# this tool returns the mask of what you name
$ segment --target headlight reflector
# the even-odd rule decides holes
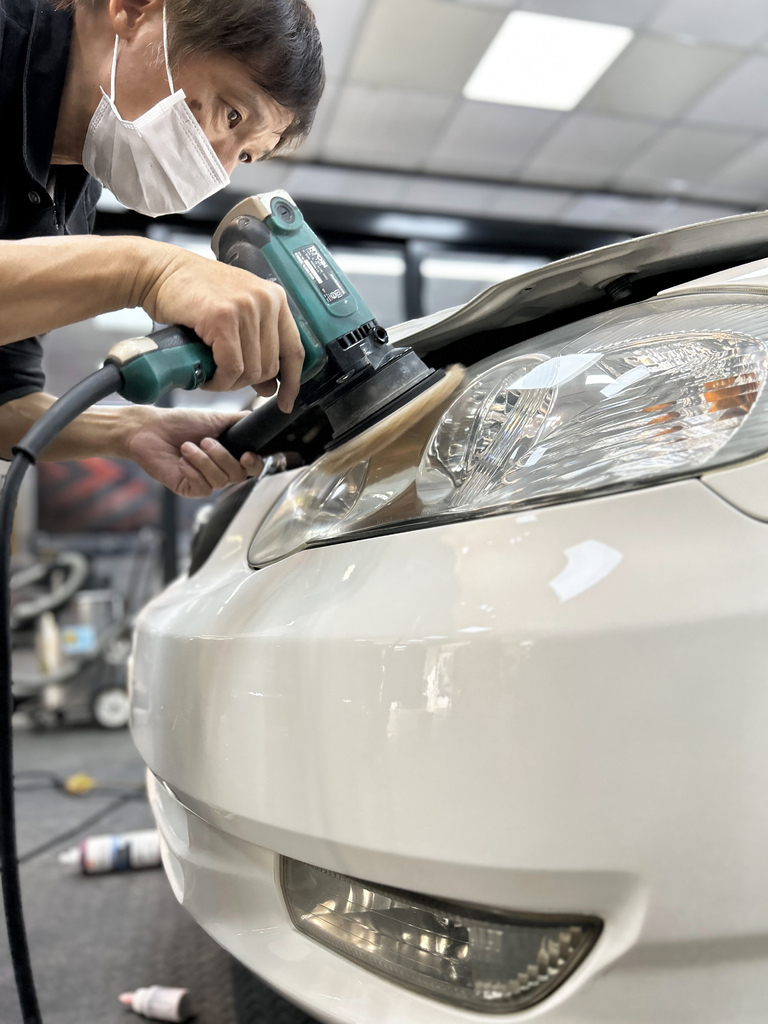
[[[282,857],[281,876],[283,891],[292,921],[300,931],[351,960],[417,992],[479,1012],[508,1013],[526,1009],[547,997],[568,977],[594,946],[602,927],[597,918],[573,916],[564,919],[548,915],[510,915],[429,899],[415,894],[391,890]]]
[[[371,458],[339,472],[323,457],[296,480],[265,520],[251,548],[251,564],[262,565],[308,545],[524,508],[689,476],[755,456],[768,449],[768,402],[763,390],[768,372],[768,304],[748,296],[727,303],[720,297],[683,296],[652,300],[573,324],[517,345],[474,367],[472,376],[451,402]]]

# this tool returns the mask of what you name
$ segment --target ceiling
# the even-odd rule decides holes
[[[301,199],[323,199],[385,207],[644,231],[656,230],[768,205],[768,3],[764,0],[321,0],[312,0],[324,41],[329,82],[312,135],[293,160],[239,168],[230,187],[237,194],[284,186]],[[575,109],[568,113],[464,100],[461,90],[509,12],[516,9],[624,25],[634,29],[635,38]]]

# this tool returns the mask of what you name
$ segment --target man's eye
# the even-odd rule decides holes
[[[244,151],[240,153],[239,162],[248,164],[252,162],[252,158],[250,154]]]
[[[238,111],[233,108],[229,108],[227,115],[228,126],[232,128],[238,125],[242,120],[242,115]]]

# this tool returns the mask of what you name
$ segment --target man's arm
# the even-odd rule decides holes
[[[246,453],[239,462],[214,439],[242,415],[193,410],[124,406],[120,407],[96,407],[86,412],[63,430],[43,454],[43,460],[56,461],[94,457],[114,457],[132,459],[151,476],[180,495],[188,497],[207,497],[213,489],[243,480],[260,472],[263,462],[257,455]],[[0,458],[10,459],[12,447],[55,400],[54,396],[37,392],[0,405]]]
[[[193,329],[212,350],[218,370],[210,386],[214,390],[231,390],[251,385],[262,395],[275,394],[278,368],[281,380],[279,402],[283,411],[290,411],[298,391],[304,352],[282,288],[239,269],[200,257],[168,244],[132,236],[74,237],[0,242],[0,345],[121,308],[142,306],[156,322],[181,324]]]

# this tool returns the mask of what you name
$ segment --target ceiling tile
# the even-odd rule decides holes
[[[735,211],[728,206],[711,204],[688,203],[673,199],[646,199],[594,193],[583,195],[576,199],[561,218],[562,222],[594,227],[607,227],[651,233],[685,225],[732,215]]]
[[[570,203],[573,197],[571,192],[561,190],[518,187],[496,187],[494,198],[488,212],[492,216],[504,219],[512,219],[524,221],[550,222],[557,221],[560,215]]]
[[[430,177],[414,177],[400,197],[402,204],[410,209],[423,209],[432,212],[440,211],[456,216],[487,216],[487,211],[493,200],[494,186]]]
[[[768,4],[763,0],[669,0],[665,6],[651,23],[650,29],[659,33],[735,47],[750,48],[756,46],[761,37],[768,32]]]
[[[438,94],[397,89],[379,89],[350,84],[342,89],[333,119],[322,147],[324,159],[403,169],[420,167],[432,151],[438,134],[455,102],[452,98]]]
[[[689,126],[673,127],[665,132],[651,145],[633,160],[618,179],[618,185],[630,191],[636,190],[672,193],[688,192],[711,177],[733,157],[748,146],[753,137],[750,133],[720,131]]]
[[[327,73],[330,78],[339,78],[345,73],[351,55],[359,36],[362,20],[369,6],[369,0],[312,0],[312,8],[315,14],[323,45]]]
[[[313,126],[309,135],[292,155],[301,160],[309,160],[316,159],[322,148],[326,136],[334,117],[340,91],[340,86],[338,82],[328,81],[324,94],[319,105]]]
[[[377,85],[427,89],[459,94],[504,21],[504,12],[464,6],[439,0],[375,0],[365,24],[350,70],[350,78],[356,82]]]
[[[397,205],[401,195],[413,178],[402,174],[319,166],[311,166],[298,169],[292,183],[293,193],[305,199],[328,200],[363,205],[391,207]]]
[[[521,173],[522,180],[570,186],[597,188],[603,186],[626,162],[658,133],[658,125],[652,122],[620,118],[604,114],[577,111],[565,119],[563,123],[534,154]]]
[[[615,0],[525,0],[518,5],[521,9],[553,15],[620,25],[636,28],[645,24],[661,7],[663,0],[626,0],[622,2]]]
[[[676,118],[707,89],[735,65],[740,56],[739,52],[712,46],[696,46],[659,38],[639,36],[623,53],[595,86],[582,103],[582,109],[600,110],[625,115],[654,118],[664,121]]]
[[[463,101],[429,157],[427,169],[437,173],[450,173],[490,178],[508,179],[514,175],[532,150],[564,117],[560,113],[535,109]]]
[[[768,204],[768,140],[764,140],[731,161],[714,175],[706,185],[706,191],[708,195],[747,205],[763,206]]]
[[[690,112],[688,119],[694,121],[768,130],[768,104],[765,99],[768,92],[768,56],[754,55],[745,58],[731,74],[709,92]]]

